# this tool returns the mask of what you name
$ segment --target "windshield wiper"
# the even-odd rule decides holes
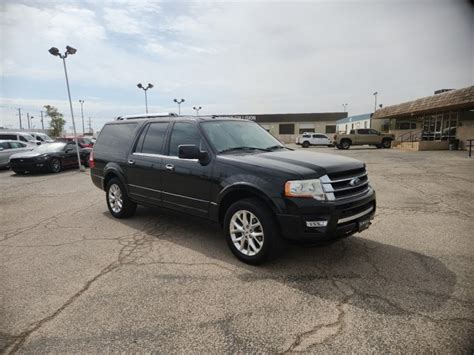
[[[236,147],[225,149],[219,152],[219,153],[223,153],[232,151],[249,150],[253,150],[266,151],[266,152],[270,151],[269,149],[265,148],[251,147],[243,146],[241,147]]]
[[[270,151],[278,149],[290,149],[282,145],[275,145],[273,146],[267,147],[266,149]]]

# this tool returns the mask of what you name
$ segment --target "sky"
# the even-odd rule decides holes
[[[67,44],[77,49],[77,54],[66,58],[76,123],[81,132],[81,113],[79,99],[84,100],[84,116],[86,123],[90,116],[95,130],[118,115],[143,113],[145,109],[144,92],[136,87],[137,83],[151,83],[155,86],[148,91],[149,112],[178,112],[174,99],[186,99],[181,108],[181,114],[194,114],[193,106],[202,106],[201,114],[235,114],[321,112],[341,112],[346,102],[349,115],[372,112],[374,107],[374,91],[378,91],[378,102],[386,106],[433,94],[434,89],[459,88],[474,85],[474,7],[470,1],[446,0],[404,1],[398,0],[350,1],[224,1],[212,2],[129,0],[40,1],[2,0],[0,6],[0,57],[1,61],[0,108],[0,126],[18,128],[18,107],[22,111],[24,126],[27,112],[33,116],[33,127],[40,128],[39,116],[45,104],[56,106],[65,115],[67,131],[72,125],[61,59],[48,54],[48,49],[53,46],[63,51]]]

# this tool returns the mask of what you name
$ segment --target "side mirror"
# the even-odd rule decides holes
[[[206,161],[209,157],[207,152],[203,151],[199,151],[201,150],[195,145],[179,145],[178,148],[178,154],[179,158],[186,159],[197,159],[201,161]]]

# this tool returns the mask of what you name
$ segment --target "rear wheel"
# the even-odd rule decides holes
[[[59,159],[55,158],[53,158],[50,163],[50,168],[51,172],[55,173],[59,173],[61,171],[62,167],[61,161]]]
[[[382,143],[383,148],[387,148],[385,149],[391,148],[391,140],[389,139],[384,139]]]
[[[307,141],[305,141],[302,143],[302,147],[304,148],[308,148],[310,145],[311,144]]]
[[[351,142],[349,140],[345,139],[346,140],[342,140],[340,144],[340,148],[346,150],[350,148],[351,144]]]
[[[125,189],[123,185],[118,178],[113,178],[107,183],[106,192],[106,199],[108,208],[110,212],[114,217],[119,218],[124,218],[132,216],[135,212],[137,205],[130,200]]]
[[[226,213],[224,221],[224,226],[228,245],[234,255],[240,260],[248,264],[258,265],[262,263],[270,257],[275,257],[282,249],[283,241],[281,238],[277,224],[271,211],[263,202],[256,198],[248,198],[236,202],[230,206]]]

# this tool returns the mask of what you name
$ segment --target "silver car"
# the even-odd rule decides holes
[[[0,168],[4,168],[9,166],[9,160],[10,156],[16,153],[33,150],[34,146],[30,146],[23,142],[12,140],[0,140]]]

